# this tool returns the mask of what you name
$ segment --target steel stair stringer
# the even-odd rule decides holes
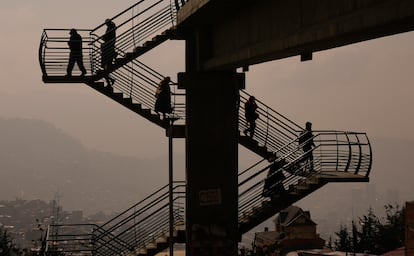
[[[114,92],[114,88],[108,86],[104,86],[104,83],[100,82],[86,81],[85,82],[88,86],[106,96],[117,102],[123,106],[138,114],[146,119],[151,122],[162,128],[166,129],[170,127],[170,123],[169,119],[162,119],[160,115],[156,113],[154,113],[149,109],[143,108],[141,104],[133,102],[132,98],[126,98],[123,93],[119,92]]]

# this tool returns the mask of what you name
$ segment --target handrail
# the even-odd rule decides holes
[[[269,168],[277,163],[280,165],[277,171],[283,173],[285,177],[282,183],[283,188],[287,190],[292,186],[297,186],[301,180],[325,173],[349,172],[368,178],[372,165],[372,151],[370,143],[365,133],[338,131],[314,131],[313,140],[316,146],[309,152],[304,152],[298,138],[305,129],[257,99],[259,117],[253,139],[275,155],[275,159],[271,164],[262,159],[239,174],[239,223],[255,208],[259,207],[261,203],[269,199],[262,195]],[[167,185],[152,194],[110,220],[101,226],[85,225],[92,228],[93,232],[78,234],[52,234],[52,238],[48,237],[54,246],[60,245],[71,251],[90,251],[104,255],[118,254],[134,251],[162,237],[168,230],[168,209],[169,205]],[[142,0],[112,18],[117,24],[116,52],[122,57],[135,50],[136,44],[149,39],[159,31],[174,24],[175,16],[171,3],[165,0],[159,0],[155,3]],[[113,88],[153,112],[155,100],[154,93],[157,85],[163,76],[152,68],[135,59],[114,71],[110,74],[116,78]],[[44,76],[65,74],[69,50],[67,45],[69,29],[45,29],[42,34],[39,49],[39,62]],[[84,36],[84,54],[88,56],[85,60],[89,73],[96,74],[100,67],[103,28],[104,23],[92,30],[77,30]],[[180,202],[185,198],[185,183],[177,183],[174,187],[174,229],[183,225],[184,203]],[[184,93],[177,92],[178,89],[173,86],[173,103],[176,115],[185,123],[185,106]],[[242,89],[240,93],[239,112],[239,132],[243,133],[245,127],[244,104],[251,95]],[[309,153],[313,154],[313,169],[310,173],[310,163],[305,158]],[[54,225],[53,228],[68,228],[74,226],[68,225]],[[135,14],[133,9],[141,5],[143,9]],[[45,247],[49,250],[48,241]],[[131,11],[131,17],[126,16]],[[65,244],[59,242],[71,241]],[[138,18],[142,19],[134,24]]]
[[[282,163],[276,172],[283,172],[285,178],[282,183],[284,188],[288,190],[290,186],[296,185],[302,179],[311,177],[320,174],[343,172],[352,172],[363,177],[368,177],[370,171],[372,166],[372,153],[370,143],[365,133],[338,131],[314,131],[314,135],[312,139],[316,145],[310,152],[314,155],[313,159],[314,171],[309,173],[309,166],[304,158],[309,152],[303,152],[302,148],[304,144],[296,144],[295,150],[288,154],[277,154],[280,156],[273,163],[267,164],[263,160],[261,165],[257,164],[254,168],[249,168],[249,172],[242,172],[239,176],[239,221],[244,219],[251,209],[261,206],[262,202],[270,199],[263,197],[264,185],[265,181],[268,176],[268,170],[276,162]]]
[[[169,29],[174,26],[175,22],[176,12],[172,6],[171,2],[167,0],[148,1],[142,0],[110,19],[110,20],[116,24],[117,37],[113,39],[116,46],[116,51],[119,54],[134,51],[135,47],[143,42],[150,42],[154,37],[158,35],[160,31]],[[102,38],[106,32],[104,28],[105,23],[101,24],[91,31],[91,37],[94,39],[91,41],[92,49],[92,58],[95,65],[92,73],[96,74],[101,68],[99,64],[101,59],[101,51],[103,42]],[[134,12],[136,8],[142,8],[136,13]],[[120,57],[125,57],[124,55]]]
[[[140,1],[139,1],[123,11],[119,13],[110,19],[111,20],[113,20],[124,14],[137,6],[145,1],[146,0],[142,0]],[[103,23],[99,25],[93,29],[92,28],[92,32],[96,31],[97,30],[105,25],[105,23]]]
[[[133,52],[136,46],[143,42],[149,42],[161,31],[169,29],[174,26],[176,19],[176,12],[169,0],[157,0],[156,2],[147,0],[142,0],[111,18],[117,25],[115,29],[118,33],[118,37],[114,39],[116,44],[116,52],[124,57],[126,52]],[[41,37],[38,54],[39,62],[42,72],[44,76],[63,76],[68,62],[69,49],[66,43],[70,37],[61,32],[67,32],[71,29],[59,29],[55,28],[44,30]],[[102,38],[106,31],[102,29],[106,23],[103,23],[93,29],[77,29],[84,40],[84,56],[90,56],[84,59],[89,74],[96,75],[99,70],[102,70],[101,64],[101,50],[103,41]],[[134,13],[134,8],[142,8],[140,12]],[[58,37],[48,34],[55,34],[60,33]],[[60,43],[58,47],[52,45]],[[132,12],[130,16],[128,12]],[[87,36],[84,32],[88,32]]]
[[[117,255],[138,250],[155,241],[169,233],[169,205],[168,186],[164,186],[155,192],[121,213],[104,224],[100,226],[93,224],[66,224],[52,225],[60,231],[51,236],[47,241],[54,244],[55,248],[49,248],[49,253],[58,252],[90,252],[91,255]],[[173,226],[176,231],[184,224],[184,215],[185,182],[174,182],[173,214],[174,220]]]
[[[155,92],[158,85],[163,78],[161,74],[152,69],[148,66],[137,60],[134,60],[120,68],[112,73],[112,77],[115,78],[115,82],[113,86],[114,90],[121,92],[127,97],[132,99],[133,102],[141,104],[143,108],[151,110],[152,113],[155,114]],[[175,83],[171,83],[171,96],[172,113],[166,115],[177,119],[176,124],[185,124],[185,94],[180,92],[181,91]]]
[[[65,76],[68,63],[70,50],[68,45],[70,29],[44,29],[42,33],[38,54],[39,63],[42,71],[43,76]],[[91,49],[90,45],[91,39],[90,34],[90,30],[86,29],[77,29],[78,33],[82,36],[83,56],[84,65],[88,73],[91,74],[92,70],[92,65],[90,57],[89,59]],[[80,72],[76,64],[75,68],[79,74]]]
[[[144,108],[149,109],[155,114],[154,107],[156,99],[154,95],[158,84],[164,78],[163,75],[147,65],[135,59],[112,73],[116,81],[114,85],[114,89],[122,93],[127,97],[131,98],[134,102],[141,104]],[[69,41],[68,29],[45,29],[42,34],[39,50],[39,62],[42,70],[43,76],[62,76],[66,75],[66,70],[69,56],[68,39]],[[177,125],[185,123],[185,104],[184,94],[178,90],[177,85],[173,83],[171,87],[172,91],[172,105],[173,113],[169,116],[179,120],[174,123]],[[79,30],[83,37],[83,45],[84,63],[89,75],[92,71],[98,67],[92,65],[97,62],[85,56],[91,56],[89,52],[93,50],[88,43],[92,40],[89,36],[89,30]],[[76,64],[74,73],[79,72]],[[121,54],[126,55],[119,48],[118,50]]]
[[[133,248],[136,249],[149,242],[148,234],[152,234],[152,239],[157,239],[168,233],[169,226],[168,223],[169,216],[168,211],[169,203],[168,198],[168,185],[163,187],[120,214],[101,226],[106,232],[95,236],[96,250],[101,253],[105,253],[103,246],[114,239],[106,239],[107,234],[113,234],[114,238],[124,241],[127,244],[120,251],[129,251]],[[185,197],[185,182],[174,182],[174,196],[173,200],[174,212],[174,228],[182,224],[184,218],[181,216],[184,212],[184,202],[180,203]]]
[[[258,142],[259,145],[266,146],[267,150],[271,152],[275,152],[289,144],[297,138],[304,129],[300,126],[285,116],[274,110],[256,98],[256,102],[258,106],[257,112],[259,116],[258,120],[256,120],[256,127],[253,139]],[[245,112],[244,105],[251,95],[243,90],[240,93],[239,120],[239,132],[242,133],[247,127],[247,121],[244,114]]]
[[[303,147],[308,141],[300,144],[298,138],[292,142],[295,146],[287,145],[292,151],[288,153],[280,153],[285,151],[282,147],[275,161],[271,163],[261,160],[245,170],[239,173],[239,201],[238,213],[239,223],[243,223],[259,209],[265,201],[270,199],[264,195],[264,186],[266,179],[271,179],[274,174],[268,175],[269,168],[278,163],[277,172],[282,172],[284,176],[282,187],[286,191],[293,187],[303,184],[303,180],[325,175],[333,177],[340,173],[352,173],[361,177],[368,177],[372,164],[371,145],[365,133],[342,131],[313,131],[314,136],[308,140],[313,140],[315,145],[310,152],[304,152]],[[93,252],[102,256],[132,252],[139,254],[139,250],[168,234],[169,226],[169,205],[168,186],[166,185],[132,206],[93,231]],[[185,182],[175,182],[173,203],[174,209],[174,229],[184,225],[185,203],[182,201],[186,198]],[[81,236],[74,236],[66,238],[62,235],[62,241],[85,241]],[[313,153],[313,165],[314,169],[310,171],[309,159],[305,158],[309,153]],[[76,247],[76,243],[70,245]]]

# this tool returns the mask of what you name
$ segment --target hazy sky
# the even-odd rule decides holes
[[[0,97],[0,117],[14,117],[40,119],[53,123],[56,127],[78,139],[87,147],[124,155],[151,157],[167,153],[166,139],[163,130],[88,87],[80,84],[43,84],[41,80],[41,72],[38,62],[38,50],[40,38],[43,28],[92,28],[134,3],[136,1],[89,0],[85,1],[39,0],[0,0],[0,32],[2,36],[0,52],[0,72],[1,76]],[[367,132],[370,137],[388,137],[414,140],[413,100],[414,92],[413,82],[414,42],[414,33],[411,32],[321,52],[315,53],[312,61],[301,63],[298,57],[252,66],[247,74],[247,90],[269,106],[300,124],[309,120],[313,122],[315,130],[347,130]],[[175,41],[164,44],[142,59],[146,63],[165,75],[169,75],[176,79],[176,73],[184,71],[183,42]]]

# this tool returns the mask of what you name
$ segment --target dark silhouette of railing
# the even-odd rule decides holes
[[[129,53],[135,56],[124,61],[119,67],[131,61],[137,56],[133,54],[142,50],[141,54],[169,38],[173,35],[169,34],[162,36],[163,32],[173,29],[175,25],[176,15],[175,9],[169,0],[142,0],[109,19],[117,25],[115,29],[117,36],[114,38],[117,56],[117,59],[126,59]],[[68,33],[71,29],[45,29],[42,35],[39,50],[39,60],[42,70],[44,78],[51,76],[65,76],[66,68],[68,61],[69,49],[67,43],[69,39]],[[84,59],[88,72],[88,76],[96,76],[99,71],[104,72],[101,63],[102,57],[102,53],[106,50],[103,46],[103,37],[106,32],[105,22],[93,29],[78,29],[84,41],[83,46]],[[103,77],[97,77],[98,80]]]
[[[55,230],[55,232],[48,232],[48,235],[45,246],[48,255],[59,253],[87,253],[93,255],[119,255],[123,253],[135,253],[140,254],[140,250],[148,250],[153,244],[162,243],[166,249],[168,246],[169,224],[169,186],[166,185],[100,226],[93,224],[70,224],[50,225],[48,230]],[[178,232],[184,232],[184,216],[185,182],[174,182],[173,191],[173,221],[174,233],[177,237],[172,239],[180,239],[184,241],[184,237]],[[160,239],[165,239],[161,243]]]
[[[370,143],[365,133],[346,132],[336,131],[314,131],[314,136],[312,139],[316,146],[309,152],[303,152],[303,146],[308,142],[306,141],[299,145],[299,137],[275,152],[279,157],[272,163],[263,160],[256,163],[239,174],[239,222],[243,222],[250,214],[254,214],[251,210],[260,208],[264,203],[271,199],[263,195],[266,179],[275,180],[271,175],[277,175],[277,172],[283,172],[284,179],[281,181],[285,192],[290,192],[294,193],[296,186],[300,185],[301,181],[315,179],[320,185],[324,185],[320,179],[332,182],[348,181],[355,180],[367,181],[372,165],[372,151]],[[310,161],[307,157],[310,152],[313,156],[313,169],[310,170]],[[269,177],[269,169],[273,164],[278,164],[275,170]],[[287,148],[292,149],[289,153]]]
[[[295,146],[286,145],[287,148],[295,148],[295,150],[287,154],[281,154],[286,150],[282,148],[276,152],[279,157],[270,164],[265,160],[260,161],[243,171],[239,173],[239,231],[243,234],[253,227],[292,203],[297,201],[329,182],[354,181],[367,181],[372,165],[372,153],[370,143],[365,133],[329,131],[315,131],[312,139],[315,145],[311,152],[304,152],[303,147],[306,141],[299,145],[298,139],[291,141]],[[127,253],[145,254],[151,243],[155,253],[168,246],[166,236],[169,232],[169,215],[168,186],[164,186],[152,194],[99,227],[94,227],[93,232],[86,237],[91,239],[90,244],[85,248],[93,248],[94,255],[109,255]],[[185,217],[184,216],[185,182],[174,182],[174,218],[173,225],[175,230],[183,230]],[[263,193],[266,179],[273,179],[268,170],[276,164],[278,165],[276,172],[283,172],[284,178],[281,182],[283,189],[276,191],[280,195],[275,195],[281,201],[274,201]],[[76,243],[85,241],[80,234],[73,238],[67,237],[70,241],[58,249],[73,251],[82,246]],[[309,160],[305,158],[309,153],[313,153],[313,168],[311,171]],[[298,156],[291,162],[286,161],[291,155]],[[56,243],[56,239],[49,239],[50,242]],[[61,234],[59,239],[65,240]]]
[[[302,198],[328,182],[341,181],[367,181],[372,163],[371,146],[365,133],[334,131],[314,131],[313,141],[316,146],[308,152],[304,152],[303,147],[306,142],[298,142],[304,128],[257,100],[259,117],[254,137],[243,136],[243,131],[247,128],[245,116],[244,104],[251,95],[242,90],[240,94],[239,109],[239,143],[265,158],[239,173],[239,225],[241,233],[247,232],[251,228],[277,212],[283,207]],[[153,115],[160,118],[154,109],[156,88],[164,76],[135,58],[175,35],[170,32],[174,29],[175,13],[170,0],[142,0],[110,19],[116,24],[116,47],[117,57],[113,67],[106,71],[101,67],[103,38],[106,28],[104,23],[92,30],[78,30],[83,37],[83,48],[84,60],[88,73],[85,78],[68,79],[64,78],[68,61],[69,49],[67,44],[69,37],[67,29],[45,29],[42,35],[39,51],[39,60],[45,82],[83,82],[132,109],[151,120]],[[77,225],[54,225],[49,227],[60,232],[48,232],[46,247],[50,253],[70,252],[77,253],[81,252],[93,255],[118,255],[131,253],[153,255],[147,252],[155,246],[154,252],[167,246],[166,237],[169,233],[169,209],[168,186],[165,186],[101,226],[83,224],[77,227],[81,232],[66,232]],[[173,213],[174,217],[173,226],[176,232],[183,229],[184,219],[185,182],[175,182],[174,186]],[[268,175],[271,167],[275,173],[283,173],[283,178],[278,189],[285,191],[283,200],[277,203],[263,193],[266,180],[271,180],[274,174]],[[170,117],[176,119],[178,124],[185,125],[185,94],[173,85],[173,112]],[[116,80],[110,91],[95,82],[108,74]],[[310,165],[309,153],[314,157]],[[154,122],[164,128],[160,122]],[[132,104],[140,104],[138,108]],[[91,229],[87,233],[84,228]]]
[[[131,98],[133,102],[141,104],[143,108],[150,110],[153,113],[155,113],[155,100],[156,102],[155,92],[158,85],[163,78],[165,77],[156,71],[138,60],[134,60],[120,68],[112,73],[112,77],[116,80],[113,86],[114,90],[124,93],[123,94],[125,98]],[[171,83],[171,100],[173,111],[173,113],[166,115],[177,120],[174,124],[185,124],[185,95],[183,91],[178,89],[176,83]]]
[[[291,152],[295,146],[292,142],[297,139],[304,130],[301,126],[271,108],[256,98],[256,102],[258,106],[257,112],[260,116],[256,121],[256,127],[254,135],[252,139],[260,146],[265,147],[269,152],[273,153],[278,152],[278,154],[283,154],[287,152]],[[245,91],[240,91],[239,125],[239,133],[243,134],[244,130],[249,126],[245,117],[245,112],[244,105],[251,95]],[[272,158],[278,157],[276,155]]]
[[[144,43],[151,40],[165,30],[174,26],[176,21],[176,12],[174,8],[173,9],[169,0],[142,0],[111,18],[108,18],[117,25],[115,29],[117,34],[116,41],[117,49],[125,53],[134,51],[135,48],[140,46]],[[101,46],[106,29],[105,22],[91,30],[91,35],[95,38],[92,42],[95,54],[100,55]]]
[[[68,42],[70,37],[69,35],[70,29],[45,29],[42,34],[39,49],[39,61],[43,76],[43,80],[49,76],[65,77],[69,59],[69,49]],[[92,52],[92,45],[91,47],[92,38],[90,35],[91,30],[83,29],[77,29],[78,33],[82,36],[83,56],[84,65],[90,75],[91,73],[93,63],[90,57]],[[81,75],[77,65],[75,65],[75,73]]]
[[[139,252],[139,250],[145,249],[148,245],[164,238],[169,235],[169,195],[168,184],[131,207],[99,227],[106,232],[95,235],[95,251],[100,255],[111,255],[112,251],[107,249],[107,244],[122,240],[125,246],[120,247],[118,253],[133,252]],[[175,182],[173,188],[173,219],[174,233],[184,229],[185,182]],[[108,233],[113,237],[108,239]]]

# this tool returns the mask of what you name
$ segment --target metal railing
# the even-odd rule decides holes
[[[276,163],[279,164],[275,173],[282,172],[284,177],[282,182],[283,190],[287,191],[293,186],[298,186],[305,179],[310,179],[321,175],[341,177],[340,173],[350,173],[364,177],[368,177],[372,166],[372,151],[370,143],[365,133],[338,131],[314,131],[313,141],[315,145],[310,152],[303,152],[303,148],[307,141],[299,143],[299,137],[294,139],[276,152],[279,157],[274,162],[269,164],[266,160],[261,160],[245,170],[239,173],[239,202],[238,212],[239,224],[256,213],[252,210],[259,208],[264,201],[269,201],[268,197],[264,195],[264,185],[266,180],[272,177],[268,175],[270,167]],[[169,234],[169,197],[168,184],[110,220],[101,226],[91,225],[80,225],[80,227],[88,227],[90,232],[69,232],[59,229],[57,236],[49,237],[47,247],[49,251],[74,252],[93,252],[93,255],[119,255],[127,253],[133,253],[140,254],[141,250],[165,237]],[[185,182],[174,182],[173,210],[174,220],[174,229],[184,228],[186,187]],[[313,169],[311,171],[308,157],[309,153],[313,154]],[[59,225],[59,228],[74,227],[70,225]],[[286,148],[295,149],[286,154]],[[293,159],[291,162],[286,159]]]
[[[93,224],[70,224],[50,225],[47,231],[52,230],[47,237],[45,247],[47,255],[61,253],[81,253],[84,255],[119,255],[127,253],[137,253],[169,235],[169,186],[166,185],[155,192],[100,226]],[[173,222],[174,232],[180,230],[184,230],[185,190],[185,182],[174,182],[173,191]]]
[[[45,255],[60,255],[61,253],[72,254],[93,255],[94,250],[94,246],[93,242],[94,238],[94,232],[92,231],[100,230],[99,226],[92,224],[54,224],[48,226],[45,247]]]
[[[252,209],[260,207],[264,201],[270,200],[263,195],[266,178],[273,179],[268,175],[270,166],[277,162],[280,163],[277,170],[271,175],[276,175],[277,172],[283,172],[284,179],[282,180],[283,187],[286,191],[292,186],[298,185],[301,180],[324,174],[335,176],[339,172],[356,174],[362,177],[368,177],[372,166],[372,151],[370,143],[365,133],[348,132],[338,131],[314,131],[313,141],[316,146],[310,151],[304,152],[303,147],[307,142],[299,143],[299,137],[293,140],[275,152],[279,157],[272,163],[262,160],[256,163],[239,174],[239,221],[245,218],[246,213],[251,213]],[[310,165],[309,154],[313,154],[313,170],[310,170]],[[293,149],[289,152],[286,148]]]
[[[295,145],[292,143],[304,130],[303,128],[283,115],[274,110],[256,98],[256,102],[258,106],[257,111],[259,117],[256,121],[256,127],[253,139],[258,142],[259,145],[267,147],[268,151],[273,152],[278,152],[278,154],[284,154],[292,151]],[[248,124],[245,115],[244,105],[251,95],[245,91],[240,91],[239,124],[239,131],[241,135],[247,127],[248,129]]]
[[[169,195],[168,184],[149,196],[100,226],[105,232],[99,234],[95,234],[94,238],[95,244],[95,252],[100,255],[112,255],[113,251],[107,248],[107,244],[117,244],[116,240],[123,241],[123,246],[117,248],[117,253],[137,252],[149,245],[169,235]],[[173,191],[173,224],[175,232],[184,226],[185,193],[185,182],[174,182]]]
[[[158,85],[163,78],[165,77],[156,71],[138,60],[134,60],[120,68],[112,73],[111,75],[115,80],[113,87],[115,90],[123,93],[124,97],[131,98],[133,102],[141,104],[143,108],[151,110],[154,115],[155,113],[155,100],[156,102],[155,92]],[[171,97],[172,113],[166,115],[178,120],[174,124],[185,124],[185,95],[183,91],[178,89],[176,83],[172,83],[170,87],[171,89]]]
[[[151,42],[153,38],[160,35],[163,32],[175,26],[176,22],[176,11],[170,0],[141,0],[135,4],[109,19],[117,25],[115,29],[117,36],[113,39],[115,44],[115,50],[119,57],[125,57],[127,52],[133,52],[136,48],[141,46],[146,42]],[[68,45],[70,29],[45,29],[42,34],[39,49],[39,62],[44,76],[61,76],[65,75],[69,57],[69,49]],[[77,29],[78,33],[83,37],[83,51],[85,66],[89,74],[96,75],[98,71],[102,70],[101,64],[103,47],[103,37],[106,32],[105,22],[93,29]]]
[[[69,55],[70,51],[68,45],[70,29],[45,29],[42,34],[39,49],[39,62],[43,76],[65,76],[69,60]],[[91,30],[83,29],[77,29],[78,33],[82,36],[83,41],[82,42],[83,49],[82,50],[84,66],[89,74],[91,74],[93,64],[91,58],[92,47],[91,46],[92,39],[90,35]],[[75,73],[81,74],[77,65],[74,68]]]
[[[116,34],[116,38],[113,39],[118,57],[122,58],[126,56],[125,54],[129,52],[133,52],[137,47],[141,47],[146,42],[151,42],[155,37],[160,35],[162,32],[175,26],[176,22],[176,11],[169,0],[141,0],[132,6],[111,18],[109,19],[117,25],[115,29]],[[103,38],[107,29],[104,22],[91,31],[92,45],[93,72],[94,74],[102,69],[100,64],[101,62],[102,54],[105,50],[105,47]]]
[[[139,103],[146,109],[150,109],[155,114],[154,108],[155,104],[155,92],[158,85],[163,78],[165,77],[147,65],[136,59],[135,59],[113,72],[111,76],[115,78],[114,89],[124,94],[124,96],[132,99],[134,103]],[[39,61],[44,76],[65,76],[69,58],[69,50],[68,43],[70,30],[64,29],[47,29],[43,31],[39,52]],[[184,94],[177,88],[176,84],[171,84],[172,97],[171,101],[173,112],[167,116],[178,119],[177,124],[183,124],[185,121],[185,103]],[[89,30],[81,30],[83,38],[83,46],[84,63],[89,75],[92,71],[92,60],[89,58],[91,50],[89,43],[92,39],[88,36]],[[74,70],[74,75],[81,74],[76,64]]]

